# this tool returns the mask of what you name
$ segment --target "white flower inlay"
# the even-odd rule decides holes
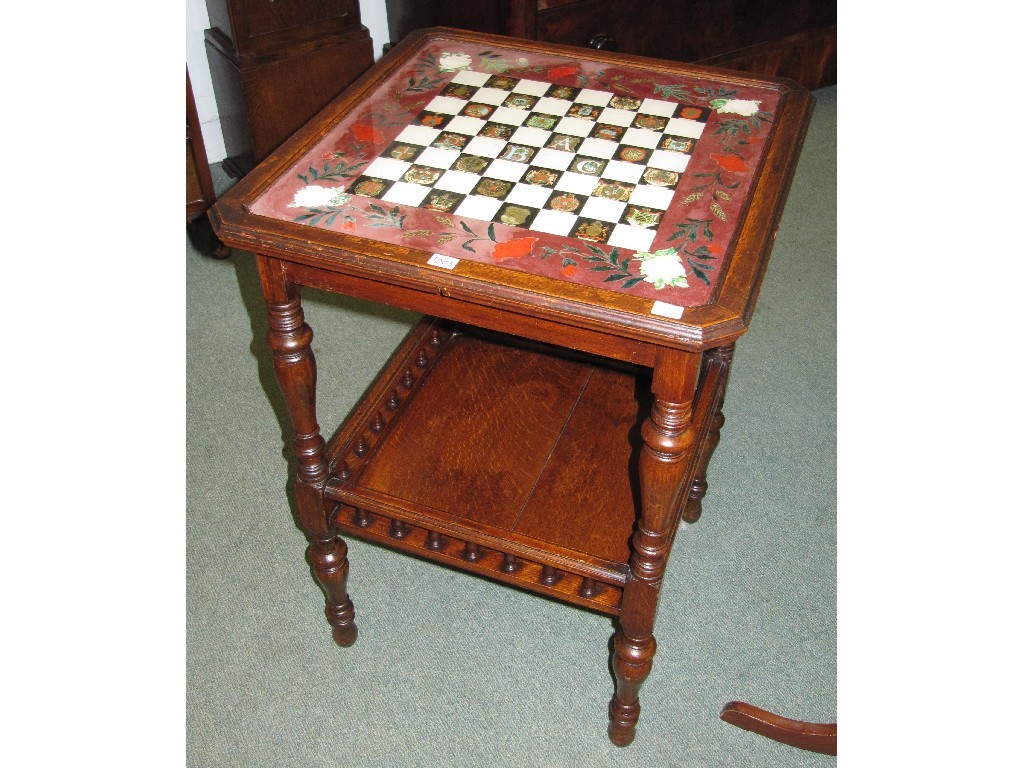
[[[735,99],[716,99],[709,102],[710,106],[715,109],[719,113],[725,113],[738,114],[744,116],[753,116],[759,109],[760,101]]]
[[[645,252],[636,252],[636,257],[640,262],[640,272],[644,277],[645,281],[653,284],[656,289],[661,289],[669,285],[682,288],[688,287],[685,269],[679,256],[677,248],[666,248],[651,253]]]
[[[295,192],[293,200],[288,206],[294,208],[301,207],[312,208],[324,206],[337,206],[342,205],[351,199],[351,195],[345,193],[342,187],[331,188],[314,185],[309,185]]]
[[[468,69],[472,63],[472,59],[470,55],[465,53],[456,53],[446,52],[441,54],[438,61],[439,65],[439,72],[445,72]]]

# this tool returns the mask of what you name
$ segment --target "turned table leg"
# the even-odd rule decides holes
[[[351,646],[357,638],[353,604],[347,593],[348,562],[346,545],[329,522],[324,500],[324,486],[328,476],[324,442],[316,417],[316,364],[311,348],[313,333],[304,320],[298,287],[288,281],[280,261],[261,256],[258,265],[269,318],[268,340],[273,356],[275,375],[285,398],[294,434],[293,450],[296,461],[295,495],[300,523],[309,542],[307,557],[326,600],[325,611],[335,642],[342,646]]]
[[[682,519],[688,523],[695,523],[702,515],[702,501],[708,491],[707,472],[711,458],[720,441],[721,433],[725,420],[722,410],[735,344],[730,344],[706,352],[711,361],[719,360],[724,364],[722,376],[721,390],[708,435],[705,441],[690,490]]]
[[[682,486],[693,450],[692,405],[700,364],[699,354],[664,349],[659,353],[655,368],[652,389],[655,396],[650,415],[642,425],[643,446],[640,453],[641,516],[632,539],[632,550],[618,626],[613,639],[612,665],[616,682],[616,689],[609,706],[609,737],[617,746],[626,746],[633,741],[640,712],[639,689],[651,670],[656,647],[653,631],[657,602],[673,536],[680,494],[689,491]]]

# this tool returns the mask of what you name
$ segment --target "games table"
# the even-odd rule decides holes
[[[616,621],[612,659],[616,685],[609,709],[611,741],[623,747],[633,740],[640,709],[638,694],[655,655],[654,620],[666,564],[677,530],[700,517],[708,463],[723,426],[722,404],[735,341],[748,327],[812,108],[813,98],[796,83],[591,50],[436,28],[409,36],[221,199],[210,216],[225,244],[255,254],[269,317],[269,344],[294,431],[296,507],[335,642],[349,647],[358,634],[346,583],[349,566],[343,534],[354,536],[612,616]],[[300,298],[301,285],[372,300],[425,314],[328,444],[316,416],[316,367]]]

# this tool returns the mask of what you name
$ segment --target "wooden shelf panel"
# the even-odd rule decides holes
[[[575,589],[583,577],[616,587],[624,583],[637,507],[636,451],[639,445],[639,392],[648,389],[630,373],[468,334],[456,334],[438,321],[426,320],[413,331],[357,407],[328,450],[334,464],[326,495],[354,510],[367,510],[388,520],[400,520],[420,530],[478,544],[500,557],[505,554],[518,556],[537,570],[546,564],[569,578],[561,591]],[[409,550],[402,540],[381,532],[388,545]],[[370,539],[366,529],[353,524],[342,528]],[[537,581],[531,570],[526,581]]]

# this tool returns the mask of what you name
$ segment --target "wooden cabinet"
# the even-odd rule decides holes
[[[396,43],[418,27],[446,26],[688,62],[706,64],[795,79],[810,90],[836,83],[836,4],[802,0],[708,0],[639,2],[626,0],[387,0],[390,40]]]
[[[373,64],[373,46],[367,30],[360,22],[359,0],[207,0],[211,28],[206,31],[206,44],[229,161],[225,164],[230,173],[244,172],[274,149]]]

